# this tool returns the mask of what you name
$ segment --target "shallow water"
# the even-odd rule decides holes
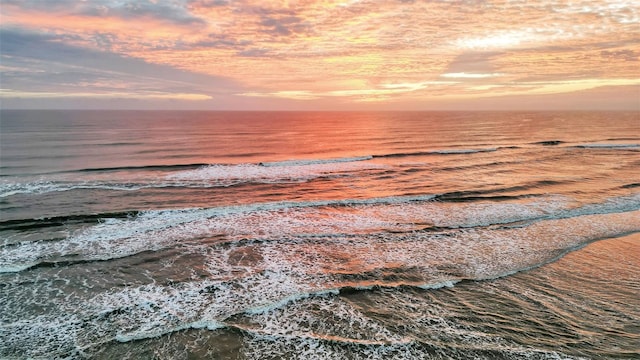
[[[3,111],[1,133],[0,222],[1,358],[230,358],[234,359],[325,358],[505,358],[632,358],[638,355],[640,203],[640,122],[637,113],[469,113],[298,113]]]

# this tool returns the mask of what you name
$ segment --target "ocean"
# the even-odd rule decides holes
[[[0,126],[0,359],[622,359],[639,358],[640,338],[640,112],[252,112],[68,111],[2,110]]]

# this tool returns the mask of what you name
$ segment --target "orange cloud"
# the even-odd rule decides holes
[[[571,93],[599,87],[623,87],[636,84],[640,74],[640,4],[626,0],[584,0],[570,3],[556,2],[549,3],[497,1],[455,3],[387,0],[375,1],[326,0],[322,1],[193,0],[176,2],[98,0],[94,2],[65,1],[66,6],[32,0],[7,0],[3,5],[3,27],[54,35],[51,41],[110,53],[197,74],[227,77],[241,85],[225,94],[242,98],[275,98],[301,102],[312,102],[319,99],[333,99],[342,103],[372,101],[381,103],[402,101],[433,102],[440,98],[484,98],[513,94],[533,96],[550,93]],[[202,90],[185,84],[178,94],[200,94]],[[2,54],[16,62],[5,65],[20,69],[19,54]],[[90,82],[85,82],[83,92],[92,93]],[[164,92],[159,88],[146,90]]]

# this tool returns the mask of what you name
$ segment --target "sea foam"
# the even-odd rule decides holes
[[[563,197],[548,197],[517,203],[476,202],[460,208],[454,203],[429,202],[434,196],[394,197],[371,199],[304,202],[281,202],[202,209],[162,210],[144,211],[131,218],[107,218],[98,224],[75,232],[66,238],[56,241],[42,241],[18,243],[0,247],[0,272],[20,271],[41,262],[71,261],[104,260],[125,257],[145,251],[155,251],[181,244],[197,243],[202,238],[217,236],[224,242],[248,239],[267,241],[285,238],[301,238],[344,234],[395,233],[412,232],[432,228],[470,228],[500,224],[514,224],[525,227],[528,222],[550,219],[563,219],[575,216],[637,210],[640,206],[640,194],[615,198],[600,204],[588,204],[577,208],[570,199]]]
[[[365,161],[372,157],[362,157],[333,160],[301,160],[254,164],[224,165],[211,165],[192,170],[186,170],[167,175],[166,180],[193,181],[204,181],[222,185],[232,185],[247,182],[275,183],[280,182],[301,182],[324,176],[343,176],[351,172],[366,170],[385,169],[385,165]]]
[[[76,190],[93,190],[136,191],[141,189],[175,187],[200,188],[233,186],[245,183],[279,183],[304,182],[323,177],[333,177],[348,176],[361,171],[387,169],[388,165],[371,162],[372,156],[327,159],[294,160],[275,162],[266,162],[258,164],[214,164],[195,167],[190,165],[180,166],[167,166],[168,169],[180,169],[169,171],[149,171],[149,167],[131,168],[129,172],[118,171],[114,172],[108,171],[102,172],[95,170],[72,173],[50,175],[45,180],[39,177],[30,180],[8,179],[0,181],[0,198],[24,194],[43,194],[53,192],[64,192]]]
[[[85,326],[106,338],[123,342],[156,337],[181,330],[238,326],[232,320],[238,316],[248,317],[260,327],[250,331],[256,339],[308,339],[322,343],[328,340],[364,345],[411,344],[413,340],[391,333],[368,320],[358,323],[357,313],[347,315],[353,325],[361,328],[343,336],[332,330],[327,332],[327,340],[322,334],[306,333],[302,328],[284,327],[277,322],[279,312],[294,309],[306,299],[333,299],[342,288],[391,287],[412,286],[431,289],[452,285],[464,279],[477,280],[490,279],[541,265],[589,242],[640,231],[640,210],[554,218],[547,216],[522,226],[478,226],[470,228],[453,227],[431,231],[412,230],[404,232],[374,231],[357,235],[318,232],[312,236],[295,234],[278,223],[264,241],[239,240],[206,245],[188,242],[189,237],[200,236],[190,221],[176,227],[166,223],[166,215],[181,216],[183,221],[192,216],[192,211],[145,214],[131,220],[115,220],[100,226],[115,226],[114,230],[149,227],[152,231],[136,235],[135,230],[130,230],[127,246],[139,241],[149,247],[156,243],[181,241],[181,253],[199,254],[204,262],[199,266],[209,275],[187,282],[161,284],[154,282],[137,286],[115,287],[89,298],[73,297],[57,303],[58,311],[76,314],[77,318],[66,323],[68,334],[51,345],[41,344],[39,350],[47,349],[55,353],[55,347],[75,348],[76,337],[83,337]],[[42,333],[39,338],[56,338],[52,332],[58,330],[49,326],[46,319],[31,318],[0,326],[0,332],[7,335],[13,328],[26,329],[25,324]],[[365,204],[363,209],[387,218],[393,205],[386,204],[380,208]],[[92,241],[100,243],[105,254],[115,249],[107,247],[115,241],[106,237],[98,240],[99,232],[93,235]],[[277,213],[259,213],[259,221],[275,221],[276,217],[288,216],[287,212]],[[13,344],[33,335],[16,333],[9,338]],[[308,221],[306,213],[298,218],[287,220],[294,229],[297,221]],[[147,221],[152,223],[128,227],[126,221]],[[322,210],[317,208],[293,208],[294,212],[312,210]],[[438,203],[425,202],[412,205],[429,207]],[[239,218],[231,216],[226,226],[230,226]],[[17,284],[10,291],[19,292],[24,288]],[[238,211],[235,215],[257,215]],[[28,302],[38,300],[24,294]],[[205,221],[207,232],[212,224]],[[360,331],[369,335],[355,336]],[[54,293],[57,285],[51,283]],[[303,227],[314,226],[306,222]],[[75,249],[86,248],[89,243]]]

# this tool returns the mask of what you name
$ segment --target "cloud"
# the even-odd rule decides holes
[[[182,6],[178,5],[173,5],[169,3],[154,2],[147,0],[141,0],[132,1],[120,3],[104,8],[100,8],[101,12],[105,8],[106,16],[112,16],[121,17],[125,19],[133,19],[141,17],[149,17],[164,20],[178,24],[185,25],[206,25],[207,21],[201,18],[195,16]],[[104,12],[98,16],[105,16]],[[92,10],[97,9],[94,7],[89,9]]]
[[[499,96],[474,98],[470,98],[462,102],[457,99],[440,102],[440,108],[445,109],[502,110],[565,110],[570,109],[593,110],[623,110],[636,112],[640,110],[640,85],[630,85],[628,86],[605,86],[566,93],[530,94],[506,93]]]
[[[626,61],[635,62],[639,61],[640,57],[640,51],[633,50],[629,49],[625,49],[621,50],[612,50],[614,51],[604,50],[600,52],[600,53],[603,58],[611,60],[621,60]]]
[[[2,87],[26,93],[154,93],[197,94],[245,101],[241,107],[262,106],[273,100],[291,104],[308,103],[322,104],[374,101],[398,104],[399,99],[421,104],[444,98],[461,99],[482,98],[512,94],[539,96],[536,91],[558,91],[575,92],[591,86],[626,87],[624,80],[638,78],[640,5],[630,0],[580,0],[572,2],[476,1],[331,0],[275,1],[241,0],[4,0],[2,12]]]
[[[229,0],[189,0],[188,4],[192,7],[220,7],[229,5],[231,1]]]
[[[238,40],[232,37],[227,34],[215,33],[211,33],[205,39],[201,39],[195,42],[191,43],[182,43],[176,47],[184,50],[196,48],[219,48],[242,49],[252,44],[251,41],[245,40]]]
[[[256,48],[252,48],[244,50],[238,51],[237,55],[243,57],[267,57],[270,53],[268,49]]]
[[[409,93],[416,93],[428,89],[436,91],[459,83],[455,81],[420,81],[422,82],[404,83],[382,83],[376,86],[361,86],[357,88],[347,88],[321,91],[303,90],[299,90],[268,92],[250,92],[238,94],[241,96],[271,98],[282,98],[298,100],[311,100],[331,98],[336,98],[347,99],[359,102],[371,102],[382,101],[396,98]]]
[[[97,32],[92,35],[92,37],[98,47],[99,48],[108,50],[112,48],[115,43],[117,42],[117,38],[114,34],[108,33]]]
[[[111,0],[76,1],[70,0],[6,0],[4,5],[14,6],[26,10],[33,10],[46,11],[54,13],[64,13],[70,15],[94,17],[110,17],[121,18],[127,20],[133,20],[143,18],[152,18],[173,23],[175,24],[188,26],[195,25],[206,25],[205,20],[190,13],[188,9],[179,1],[126,0],[117,1]]]
[[[322,97],[320,94],[316,94],[312,92],[308,91],[293,90],[291,91],[280,91],[268,93],[254,92],[250,92],[238,94],[239,96],[254,97],[279,98],[291,99],[298,100],[309,100],[318,99]]]
[[[494,63],[494,59],[498,58],[503,54],[500,52],[463,52],[455,57],[448,65],[446,73],[492,73],[496,71],[496,64]]]
[[[293,16],[283,16],[281,17],[265,16],[261,19],[260,23],[265,29],[264,31],[269,34],[279,36],[288,36],[295,33],[301,33],[308,32],[310,28],[301,17]]]
[[[472,73],[461,72],[457,73],[446,73],[439,76],[446,78],[461,79],[483,79],[497,77],[502,76],[505,74],[497,73]]]
[[[238,83],[225,77],[191,73],[164,65],[153,64],[142,60],[110,53],[69,45],[63,42],[65,36],[6,28],[0,30],[0,41],[2,45],[2,64],[13,69],[2,74],[2,87],[27,92],[65,93],[70,91],[76,93],[84,88],[100,90],[105,93],[127,90],[130,94],[138,91],[145,93],[153,92],[168,93],[174,92],[187,93],[203,93],[207,94],[227,92],[231,89],[236,90],[241,87]]]

